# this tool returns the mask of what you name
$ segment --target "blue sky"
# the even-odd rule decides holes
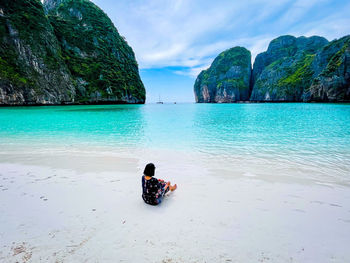
[[[156,102],[159,95],[164,102],[194,102],[193,85],[197,74],[203,69],[208,68],[213,60],[220,52],[237,45],[245,47],[251,51],[253,60],[258,53],[266,50],[269,42],[280,35],[290,34],[296,36],[306,36],[319,35],[331,40],[350,34],[350,1],[340,0],[269,0],[249,0],[243,1],[224,0],[92,0],[106,12],[114,23],[120,34],[124,36],[134,51],[139,64],[141,77],[145,85],[147,93],[147,102]]]

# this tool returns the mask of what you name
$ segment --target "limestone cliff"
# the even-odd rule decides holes
[[[209,69],[202,71],[197,78],[195,84],[194,89],[196,102],[211,102],[224,103],[248,100],[250,93],[251,59],[250,51],[242,47],[235,47],[221,53],[213,62]]]
[[[95,102],[113,102],[144,103],[145,99],[145,90],[139,75],[137,63],[133,51],[122,36],[121,37],[112,22],[104,12],[94,4],[87,0],[45,0],[44,4],[49,15],[50,20],[60,44],[63,58],[69,69],[77,86],[76,98],[78,101]]]
[[[266,52],[258,54],[255,60],[252,72],[242,65],[237,71],[233,70],[237,67],[236,59],[223,59],[225,51],[217,57],[209,69],[201,72],[197,78],[194,87],[196,102],[233,102],[237,101],[274,102],[308,102],[312,101],[329,102],[341,102],[350,101],[350,35],[328,43],[325,38],[317,36],[309,37],[297,37],[287,35],[279,37],[271,41]],[[238,84],[240,79],[244,80],[240,90],[229,86],[233,77]]]
[[[312,69],[318,74],[313,80],[312,84],[309,89],[306,89],[304,97],[306,101],[330,101],[335,102],[350,101],[350,35],[337,40],[333,41],[324,47],[321,51],[317,53],[313,62],[311,65]]]
[[[266,52],[258,54],[254,63],[253,72],[251,101],[302,101],[304,90],[311,85],[315,72],[312,70],[311,65],[317,52],[329,42],[324,38],[315,36],[307,38],[303,37],[296,38],[292,36],[282,36],[272,40]]]
[[[45,15],[43,4],[38,0],[20,0],[16,1],[0,1],[0,105],[34,105],[84,103],[145,103],[145,90],[138,72],[138,66],[133,52],[124,39],[104,12],[91,2],[87,0],[49,0],[45,1],[45,11],[49,13],[49,17]]]
[[[74,102],[75,91],[69,71],[62,59],[59,44],[54,34],[51,26],[44,13],[42,4],[36,0],[20,0],[16,1],[1,1],[0,10],[0,104],[11,105],[40,104],[56,104],[68,102]]]

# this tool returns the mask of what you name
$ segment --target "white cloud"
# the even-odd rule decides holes
[[[318,35],[326,37],[330,42],[334,39],[339,38],[350,33],[350,19],[349,15],[350,9],[350,3],[346,4],[335,14],[331,14],[321,19],[316,21],[312,21],[306,24],[300,28],[293,29],[297,32],[301,30],[305,32],[304,36],[309,36]]]
[[[189,68],[186,68],[182,70],[175,70],[173,71],[175,74],[189,76],[193,78],[196,78],[202,70],[205,70],[209,68],[210,66],[210,64],[208,64],[201,66],[197,66]]]
[[[308,14],[309,10],[314,8],[314,6],[323,2],[326,2],[326,0],[306,0],[308,1],[302,0],[297,0],[291,4],[284,14],[277,22],[283,25],[290,25],[303,18],[304,15]]]
[[[153,53],[149,53],[144,55],[143,59],[150,62],[151,63],[155,63],[158,61],[166,60],[175,56],[183,52],[186,47],[184,44],[180,43],[174,43],[171,47],[165,50],[161,50],[159,51],[155,50]]]
[[[348,17],[350,10],[349,5],[344,5],[342,9],[332,11],[332,13],[327,14],[327,6],[332,4],[332,0],[286,0],[272,1],[262,0],[240,1],[219,0],[215,1],[203,0],[150,0],[146,1],[138,0],[119,1],[107,0],[94,0],[112,19],[120,32],[127,40],[134,50],[140,67],[144,69],[175,66],[188,68],[183,71],[177,71],[178,74],[194,75],[204,68],[208,67],[217,54],[236,45],[243,46],[251,50],[253,60],[257,54],[265,50],[272,39],[280,35],[289,34],[302,35],[319,34],[331,39],[340,35],[344,35],[350,33],[350,21]],[[313,17],[320,10],[316,8],[323,8],[326,15]]]

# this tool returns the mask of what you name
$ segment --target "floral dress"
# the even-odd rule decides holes
[[[152,178],[148,180],[143,175],[142,177],[142,184],[143,192],[142,197],[145,202],[146,203],[152,205],[156,205],[160,204],[165,193],[169,192],[169,187],[165,189],[166,184],[163,180],[159,180],[153,177]]]

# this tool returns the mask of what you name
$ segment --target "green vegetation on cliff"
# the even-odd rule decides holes
[[[306,81],[310,81],[313,74],[312,70],[310,66],[315,56],[315,54],[308,54],[301,60],[292,65],[289,69],[288,75],[278,81],[278,86],[296,86],[300,85]]]
[[[0,104],[39,104],[43,102],[48,103],[59,103],[72,100],[72,91],[73,87],[69,82],[69,73],[63,62],[57,40],[54,34],[50,23],[45,15],[41,2],[36,0],[1,1],[0,31],[1,35],[0,44]],[[62,86],[51,88],[54,83],[58,83]]]
[[[287,74],[282,78],[278,80],[277,85],[280,97],[291,97],[295,95],[298,95],[304,91],[300,90],[297,90],[301,87],[306,87],[310,86],[314,72],[312,71],[311,64],[316,54],[307,54],[301,59],[295,63],[290,66],[287,70]]]
[[[215,59],[211,66],[215,68],[216,74],[221,74],[225,73],[233,66],[237,66],[245,68],[245,67],[249,67],[250,64],[248,60],[247,62],[247,57],[250,56],[250,52],[246,49],[242,47],[236,47],[229,49],[219,54]]]
[[[132,49],[118,32],[111,21],[105,13],[93,3],[87,0],[45,0],[46,9],[50,13],[45,16],[43,4],[38,0],[20,0],[16,1],[1,1],[0,6],[0,77],[0,104],[11,104],[15,105],[28,104],[87,103],[113,102],[136,103],[145,103],[145,89],[139,75],[137,63]]]
[[[345,37],[332,41],[321,50],[317,55],[315,61],[320,62],[313,66],[317,71],[317,75],[313,80],[312,85],[307,90],[307,94],[310,100],[321,101],[350,101],[350,36],[345,36]]]
[[[237,47],[223,52],[215,59],[210,68],[200,73],[197,78],[194,87],[196,102],[232,102],[237,101],[237,94],[242,94],[242,91],[250,90],[249,96],[242,100],[259,101],[273,101],[277,102],[288,101],[350,101],[350,36],[346,36],[331,42],[322,37],[317,36],[307,37],[297,37],[286,35],[277,38],[271,41],[266,51],[257,55],[255,60],[252,74],[248,71],[244,71],[239,75],[231,74],[237,66],[244,69],[245,58],[244,54],[250,51]],[[237,89],[241,92],[232,92],[232,88]],[[250,83],[246,81],[249,76]],[[229,53],[233,49],[235,53]]]
[[[196,102],[232,102],[249,99],[249,89],[251,69],[251,56],[250,51],[242,47],[234,47],[219,54],[215,59],[209,69],[202,71],[196,81],[195,86]]]
[[[11,61],[11,60],[8,59],[6,60],[2,58],[0,58],[0,79],[11,81],[14,85],[19,86],[27,85],[28,81],[23,75],[19,73],[20,71],[20,67],[19,67],[15,64],[10,65]],[[10,63],[8,62],[9,60],[10,62]]]
[[[81,86],[77,95],[77,100],[89,100],[92,96],[96,96],[101,100],[121,100],[140,102],[145,101],[145,90],[139,76],[137,63],[133,52],[124,39],[118,33],[112,22],[104,12],[90,1],[86,0],[67,0],[60,4],[57,9],[51,10],[49,14],[49,18],[54,28],[55,33],[61,45],[63,57],[73,76]]]
[[[339,68],[344,61],[344,57],[345,51],[349,48],[350,38],[344,43],[344,44],[340,50],[338,51],[333,55],[331,57],[329,60],[329,62],[327,65],[326,69],[324,70],[322,75],[330,77],[328,76],[330,76]]]
[[[315,72],[312,66],[314,60],[317,52],[327,44],[327,40],[321,37],[302,37],[296,38],[292,36],[283,36],[271,41],[267,51],[260,54],[254,64],[254,80],[252,90],[252,95],[250,99],[256,101],[302,101],[305,89],[311,85]],[[255,68],[260,69],[255,71]]]
[[[32,77],[31,74],[33,73],[27,66],[18,60],[18,50],[16,50],[15,44],[10,37],[23,40],[23,42],[31,48],[32,52],[38,51],[38,48],[42,48],[43,41],[42,34],[46,32],[46,28],[49,24],[43,12],[42,6],[40,2],[33,0],[24,0],[16,2],[12,1],[4,1],[0,6],[4,13],[4,15],[0,17],[0,36],[3,38],[0,47],[0,76],[1,80],[10,82],[17,86],[26,86]]]

